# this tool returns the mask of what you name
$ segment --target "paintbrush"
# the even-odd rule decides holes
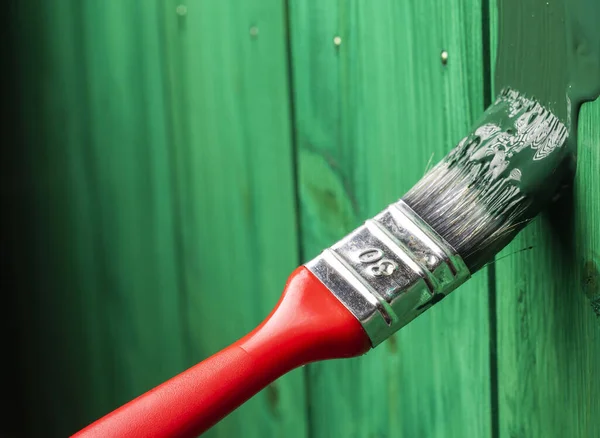
[[[569,133],[567,144],[563,149],[566,157],[561,168],[548,183],[548,193],[556,193],[556,184],[562,185],[555,200],[559,201],[549,209],[546,216],[549,234],[544,240],[551,239],[559,245],[560,260],[568,269],[577,270],[573,256],[576,252],[575,246],[575,229],[570,226],[574,214],[571,203],[573,199],[572,184],[577,166],[577,121],[581,105],[600,96],[600,4],[599,0],[499,0],[498,5],[498,45],[495,75],[495,86],[497,90],[508,86],[532,96],[564,123]],[[590,303],[595,312],[599,315],[600,303],[591,293]],[[598,145],[586,144],[587,149]]]
[[[564,159],[568,129],[558,118],[536,101],[514,90],[505,89],[475,124],[474,129],[439,163],[422,178],[405,196],[293,273],[277,306],[258,328],[232,345],[104,417],[78,433],[77,437],[169,437],[194,436],[203,432],[271,382],[296,367],[319,360],[360,356],[376,346],[467,280],[494,257],[551,199],[557,171]]]
[[[405,196],[293,273],[279,302],[267,319],[254,331],[222,351],[127,404],[77,433],[77,437],[158,437],[193,436],[203,432],[272,381],[298,366],[321,360],[359,356],[369,351],[470,278],[516,236],[552,199],[565,179],[574,151],[575,120],[580,103],[595,98],[600,90],[600,37],[596,26],[599,8],[592,0],[576,0],[567,6],[563,0],[506,0],[499,2],[499,45],[495,87],[503,89],[470,131],[446,157],[426,174]]]

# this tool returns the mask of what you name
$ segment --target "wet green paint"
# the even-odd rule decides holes
[[[499,2],[499,39],[495,86],[499,91],[498,98],[476,123],[472,132],[427,176],[417,185],[417,189],[433,184],[440,177],[439,168],[451,175],[452,191],[461,186],[460,202],[448,203],[447,213],[452,213],[463,224],[461,229],[437,229],[454,247],[467,250],[461,253],[471,268],[478,268],[504,246],[547,205],[569,175],[575,161],[576,129],[577,114],[582,103],[596,98],[600,92],[600,30],[595,26],[600,17],[600,5],[591,0],[543,0],[505,0]],[[486,224],[472,218],[472,203],[480,205]],[[464,247],[464,236],[481,243],[474,247]]]
[[[568,132],[564,157],[560,167],[561,172],[556,172],[551,179],[545,181],[547,189],[543,198],[547,198],[555,193],[557,185],[565,182],[569,186],[577,164],[577,146],[578,116],[582,103],[596,99],[600,93],[600,2],[596,0],[499,0],[498,4],[499,24],[495,85],[497,90],[509,86],[535,98],[554,113],[566,125]],[[588,295],[596,312],[599,306],[596,300]],[[527,171],[530,176],[535,176],[534,166],[530,166]],[[544,164],[555,166],[554,160],[544,160]],[[571,240],[573,236],[567,236],[565,240]]]
[[[524,196],[534,198],[546,191],[548,177],[550,172],[558,168],[563,157],[562,148],[568,135],[565,125],[550,111],[546,109],[539,103],[511,89],[505,89],[499,96],[494,105],[486,111],[480,121],[480,125],[466,142],[464,152],[474,164],[476,170],[481,173],[486,172],[485,178],[490,179],[489,186],[495,181],[502,186],[516,190]]]
[[[495,84],[499,97],[475,124],[471,133],[405,196],[404,200],[460,253],[472,272],[480,268],[513,239],[515,235],[546,207],[570,178],[576,159],[576,122],[579,109],[583,102],[595,99],[600,93],[600,31],[596,26],[600,19],[600,5],[593,0],[499,0],[499,43]],[[454,221],[445,221],[446,216],[454,217]],[[443,215],[437,205],[443,205]]]
[[[510,87],[536,99],[565,123],[572,135],[576,133],[576,118],[582,102],[594,100],[600,93],[600,6],[598,0],[500,0],[498,4],[499,21],[498,52],[495,83],[497,91],[506,87]]]
[[[496,101],[480,117],[471,133],[466,137],[403,198],[420,215],[460,253],[470,270],[474,272],[486,264],[525,226],[546,206],[558,188],[561,179],[554,176],[564,167],[568,134],[567,127],[550,111],[537,102],[508,87],[500,93]],[[439,205],[443,205],[444,214],[440,214]],[[448,221],[446,217],[452,217],[454,221]]]
[[[598,30],[600,2],[575,0],[545,1],[519,0],[498,0],[500,17],[497,74],[496,91],[510,85],[532,95],[558,115],[569,128],[568,152],[574,152],[577,144],[577,171],[571,188],[538,219],[518,236],[493,266],[495,288],[492,292],[491,321],[495,332],[492,338],[495,381],[492,392],[497,395],[493,419],[494,437],[504,438],[515,437],[598,437],[600,427],[600,381],[598,374],[600,359],[600,341],[598,273],[600,248],[600,198],[598,194],[600,182],[600,101],[579,105],[596,97],[600,75],[598,71]],[[496,45],[496,32],[491,32],[492,47]],[[490,12],[493,24],[495,8]]]

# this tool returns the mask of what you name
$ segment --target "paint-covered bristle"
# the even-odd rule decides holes
[[[471,134],[466,137],[438,164],[423,177],[402,199],[455,248],[473,273],[492,259],[552,198],[563,179],[562,170],[565,164],[568,130],[558,118],[538,103],[514,90],[505,89],[477,122]]]

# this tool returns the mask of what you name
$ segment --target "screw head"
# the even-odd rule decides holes
[[[441,61],[443,65],[446,65],[448,61],[449,55],[447,51],[445,50],[443,50],[440,55]]]

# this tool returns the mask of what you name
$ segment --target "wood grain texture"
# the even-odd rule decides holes
[[[599,297],[600,209],[600,101],[583,105],[579,122],[577,172],[573,190],[526,229],[499,256],[496,264],[498,343],[498,414],[499,436],[507,438],[536,437],[596,437],[600,426],[600,378],[600,322],[592,307]],[[491,5],[491,30],[497,22],[497,9]],[[496,34],[491,32],[492,48],[496,43]]]
[[[181,274],[189,336],[188,345],[189,357],[194,363],[219,350],[254,328],[273,308],[283,289],[287,277],[299,263],[296,230],[295,192],[288,82],[285,16],[282,1],[270,0],[247,2],[188,2],[186,16],[169,22],[167,46],[177,48],[168,63],[172,70],[170,96],[177,105],[173,112],[177,128],[173,130],[177,193],[180,197],[178,227],[181,231]],[[302,437],[306,430],[303,372],[295,371],[274,383],[211,430],[205,436],[284,437]]]
[[[600,429],[600,380],[598,376],[600,360],[600,323],[590,304],[599,297],[599,264],[600,236],[599,232],[600,208],[598,196],[600,183],[600,101],[584,105],[580,122],[578,169],[573,196],[562,201],[524,231],[505,251],[509,256],[497,262],[499,412],[500,437],[593,437]],[[531,246],[532,250],[510,255],[514,251]]]
[[[21,25],[24,44],[20,49],[22,84],[21,119],[27,157],[22,197],[28,208],[25,270],[32,276],[19,286],[24,289],[22,322],[31,321],[27,328],[22,365],[26,371],[24,403],[31,416],[22,429],[32,436],[64,436],[185,367],[182,323],[177,285],[177,270],[173,240],[174,231],[169,166],[160,73],[160,59],[154,55],[159,40],[150,27],[156,17],[156,8],[139,11],[131,4],[108,3],[101,6],[63,1],[51,6],[45,2],[23,4],[16,18]],[[139,16],[138,26],[131,27],[125,23],[131,14]]]
[[[27,421],[18,428],[27,436],[64,436],[216,351],[257,325],[277,301],[288,273],[298,264],[284,12],[280,1],[192,3],[175,11],[180,2],[110,1],[104,2],[67,0],[58,2],[24,1],[13,14],[19,30],[20,118],[24,147],[23,174],[15,179],[10,195],[23,204],[23,250],[20,283],[23,335],[20,361],[24,376],[23,403],[27,412]],[[207,436],[305,436],[303,384],[301,371],[282,379],[211,431]],[[252,25],[261,29],[258,37],[249,35]]]
[[[595,102],[584,104],[581,111],[579,120],[578,167],[575,190],[576,200],[575,210],[577,231],[576,238],[576,245],[579,251],[580,259],[579,270],[581,283],[584,293],[597,316],[600,317],[600,201],[599,197],[600,187],[600,99]],[[597,324],[595,333],[596,338],[600,335],[600,328]],[[598,409],[600,405],[596,404],[596,412],[600,413]]]
[[[283,2],[271,0],[201,2],[32,0],[11,6],[19,79],[14,85],[21,104],[14,108],[19,141],[2,176],[3,205],[10,205],[10,267],[2,268],[17,280],[16,296],[18,392],[25,417],[14,419],[19,436],[63,436],[235,340],[256,325],[274,305],[289,272],[401,196],[464,135],[486,101],[487,70],[482,31],[490,30],[490,59],[495,60],[496,0],[489,0],[487,21],[485,4],[475,0],[392,0],[370,1],[289,0],[289,24]],[[501,256],[495,266],[497,283],[490,285],[485,271],[363,358],[307,366],[276,382],[210,431],[207,437],[495,437],[493,422],[499,424],[499,437],[593,437],[600,428],[600,323],[592,305],[600,306],[600,100],[583,106],[580,123],[578,169],[574,190],[524,232]],[[498,343],[489,349],[488,288],[497,292]],[[291,54],[286,53],[286,25],[291,25]],[[494,360],[498,365],[498,400],[494,396]],[[295,209],[295,162],[298,176],[299,212]],[[288,82],[287,57],[292,56],[293,83]],[[440,61],[442,49],[449,53],[447,66]],[[293,90],[294,120],[290,108],[290,86]]]
[[[483,79],[480,2],[390,1],[373,2],[361,1],[340,2],[308,0],[290,2],[301,218],[301,233],[305,261],[398,198],[422,176],[431,159],[433,165],[466,134],[471,121],[483,110]],[[490,435],[490,409],[487,284],[485,271],[371,353],[359,359],[308,366],[310,436],[316,437],[340,436],[351,437],[457,437]],[[449,51],[448,65],[443,66],[440,57],[442,50]],[[341,45],[334,45],[334,36],[341,37]]]

